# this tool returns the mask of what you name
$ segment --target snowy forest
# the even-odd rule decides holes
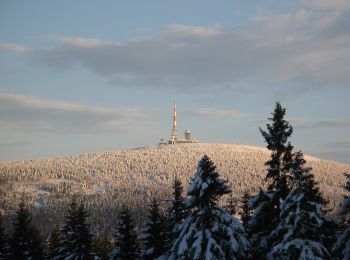
[[[154,178],[145,179],[142,174],[129,176],[133,181],[117,187],[126,189],[133,184],[149,185],[149,189],[135,189],[130,192],[104,193],[114,188],[104,179],[107,175],[97,171],[100,166],[96,163],[77,179],[74,169],[74,160],[69,161],[73,166],[67,167],[65,172],[55,171],[57,161],[50,161],[50,166],[43,171],[35,167],[20,168],[22,164],[14,162],[1,163],[1,183],[1,187],[0,250],[0,259],[350,259],[350,170],[348,166],[330,162],[322,162],[315,158],[304,156],[303,152],[294,148],[291,142],[294,127],[285,119],[286,110],[277,102],[266,127],[259,129],[268,150],[250,151],[250,163],[242,161],[244,167],[255,173],[237,178],[242,166],[235,162],[231,169],[225,171],[219,153],[211,156],[210,151],[197,154],[196,169],[190,178],[186,178],[186,169],[170,164],[173,172],[161,176],[171,183],[171,187],[164,186]],[[65,181],[55,185],[53,180],[40,183],[42,192],[61,192],[60,197],[38,197],[32,193],[20,192],[19,182],[37,183],[46,174],[65,176]],[[94,191],[93,197],[80,196],[79,190],[74,189],[75,181],[84,183],[86,189]],[[46,212],[44,206],[59,198],[55,211]],[[81,178],[85,174],[96,178],[104,186],[95,187],[90,178]],[[115,207],[102,207],[103,203],[115,202]],[[100,221],[99,214],[108,220],[108,225]],[[17,190],[17,195],[9,195],[8,189]],[[244,150],[251,148],[242,146],[238,154],[244,154]],[[233,161],[226,153],[223,160]],[[69,203],[61,203],[66,194]],[[113,176],[117,177],[124,171],[120,170]],[[166,193],[167,188],[171,188],[170,197]],[[97,203],[101,204],[96,210],[92,209]],[[48,161],[27,162],[36,164]],[[169,150],[177,146],[167,145]],[[261,163],[260,167],[253,166]]]

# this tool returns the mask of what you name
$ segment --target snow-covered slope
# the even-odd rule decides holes
[[[181,178],[186,188],[194,173],[198,162],[205,153],[214,161],[223,178],[227,178],[232,184],[234,194],[239,198],[244,190],[253,192],[264,185],[265,171],[264,163],[269,157],[269,153],[265,148],[233,144],[183,144],[181,145],[167,145],[116,151],[40,160],[16,161],[0,162],[0,208],[7,213],[14,210],[22,194],[26,196],[36,213],[36,220],[43,230],[55,223],[59,222],[63,215],[66,206],[72,196],[84,196],[86,201],[92,212],[92,221],[99,224],[98,229],[109,229],[118,208],[123,202],[136,209],[134,213],[140,216],[147,206],[149,199],[153,196],[164,199],[163,205],[166,206],[166,199],[170,198],[172,181],[175,173]],[[306,157],[310,166],[314,169],[314,173],[326,198],[330,200],[330,206],[336,209],[340,202],[343,192],[342,185],[346,182],[342,172],[350,172],[350,166],[330,161],[321,160],[313,157]]]

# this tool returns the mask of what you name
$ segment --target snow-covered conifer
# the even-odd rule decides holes
[[[171,233],[170,238],[171,240],[177,237],[178,235],[178,229],[181,224],[186,218],[189,214],[189,211],[185,206],[184,202],[185,200],[182,194],[183,192],[183,186],[181,180],[176,176],[175,175],[173,186],[173,196],[172,203],[170,208],[169,217],[169,232]]]
[[[60,243],[62,239],[62,235],[58,227],[56,226],[55,226],[47,238],[45,244],[45,251],[44,251],[46,260],[47,259],[59,259],[60,255]]]
[[[277,227],[271,234],[273,241],[277,241],[271,250],[268,255],[268,259],[329,259],[330,255],[326,247],[322,244],[325,219],[323,214],[322,207],[326,202],[323,198],[311,172],[311,168],[304,166],[305,162],[302,152],[297,152],[293,157],[293,161],[291,167],[291,190],[283,202],[281,203],[280,216],[281,221]]]
[[[41,239],[38,231],[32,223],[32,216],[30,212],[26,206],[23,197],[15,216],[13,222],[13,233],[10,242],[10,259],[41,259],[43,256]]]
[[[132,217],[128,208],[125,204],[120,213],[115,234],[115,245],[112,252],[110,259],[130,259],[130,260],[139,258],[140,254],[139,244],[138,239]]]
[[[332,254],[335,260],[336,259],[350,259],[350,196],[345,194],[343,203],[340,212],[343,215],[344,219],[344,230],[339,236],[337,240],[332,249]],[[347,181],[346,184],[344,188],[349,192],[350,192],[350,174],[345,173],[343,174],[347,177]]]
[[[293,147],[289,141],[293,131],[293,129],[289,122],[284,119],[286,112],[286,110],[277,102],[271,118],[267,118],[271,122],[266,125],[267,131],[260,129],[260,131],[265,140],[267,147],[271,152],[271,156],[270,160],[266,161],[267,171],[266,179],[268,182],[268,188],[266,192],[262,191],[258,194],[258,198],[251,198],[255,201],[251,204],[254,212],[249,224],[250,236],[252,244],[252,249],[254,257],[264,257],[269,248],[274,242],[269,240],[270,236],[269,235],[276,227],[280,221],[279,219],[280,213],[280,202],[285,199],[289,191],[287,177],[290,170],[292,159],[292,153]]]
[[[225,181],[219,178],[219,174],[216,170],[214,163],[205,155],[200,161],[197,170],[188,190],[188,197],[185,204],[192,209],[192,213],[188,216],[181,226],[179,236],[174,242],[171,251],[170,259],[243,259],[248,257],[249,242],[246,237],[244,229],[240,222],[227,212],[217,206],[218,199],[223,195],[231,192]]]
[[[63,254],[65,259],[94,259],[94,254],[92,251],[92,239],[93,235],[89,232],[89,224],[86,222],[89,215],[84,206],[83,202],[78,203],[73,199],[69,206],[68,211],[68,215],[66,215],[66,222],[62,229],[64,237],[63,242]]]
[[[158,201],[155,199],[153,199],[149,209],[148,222],[146,223],[142,233],[143,248],[142,251],[142,258],[148,260],[155,259],[159,257],[167,254],[167,229],[166,222],[164,218],[160,212]]]

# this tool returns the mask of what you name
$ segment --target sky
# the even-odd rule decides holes
[[[266,146],[258,128],[264,128],[277,100],[287,111],[286,117],[294,129],[292,142],[296,149],[317,157],[350,164],[350,0],[240,1],[152,1],[67,1],[27,1],[5,0],[0,2],[0,160],[34,159],[157,145],[161,138],[170,138],[173,101],[177,103],[177,124],[180,137],[186,129],[190,129],[194,138],[207,143],[236,143],[260,146]]]

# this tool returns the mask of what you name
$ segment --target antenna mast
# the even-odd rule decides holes
[[[176,132],[177,131],[176,128],[176,104],[174,100],[173,115],[173,126],[172,130],[171,141],[173,144],[176,143],[177,139]]]

